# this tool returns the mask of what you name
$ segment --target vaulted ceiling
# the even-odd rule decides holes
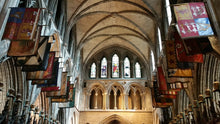
[[[73,26],[76,25],[76,31],[77,49],[83,52],[83,60],[84,62],[88,61],[90,57],[98,51],[102,50],[110,46],[120,46],[126,48],[130,50],[139,56],[147,63],[148,63],[150,55],[150,49],[154,50],[157,38],[156,31],[159,24],[160,26],[162,0],[67,0],[67,8],[68,30],[70,31]]]

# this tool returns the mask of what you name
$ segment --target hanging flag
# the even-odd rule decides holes
[[[175,43],[176,49],[176,53],[178,61],[179,62],[192,62],[203,63],[203,54],[187,55],[185,50],[183,42],[181,38],[177,32],[175,34],[174,32]]]
[[[70,100],[69,104],[69,108],[70,106],[71,108],[75,106],[75,96],[76,90],[74,86],[72,89],[71,87],[70,94],[70,99],[67,100]]]
[[[41,10],[42,9],[36,8],[26,8],[25,11],[24,16],[22,20],[22,23],[21,23],[17,37],[18,40],[32,40],[36,32],[36,28],[38,24],[40,14]]]
[[[67,72],[62,72],[61,87],[59,91],[47,92],[46,95],[47,97],[60,98],[64,97],[65,98],[67,90]]]
[[[163,72],[162,67],[157,67],[158,76],[159,80],[158,79],[159,83],[159,90],[163,90],[164,91],[168,90],[167,87],[167,85],[165,77]]]
[[[179,90],[175,90],[171,89],[172,90],[161,91],[160,90],[161,94],[160,96],[165,98],[176,99],[176,98],[178,91]]]
[[[14,56],[16,57],[23,56],[32,56],[36,54],[38,48],[40,37],[41,27],[38,27],[37,33],[34,35],[36,35],[34,40],[32,41],[11,41],[10,48],[9,46],[8,54],[6,55],[10,56]]]
[[[59,103],[63,103],[66,102],[64,103],[71,101],[70,99],[69,101],[69,97],[72,97],[70,96],[71,88],[75,85],[71,84],[70,83],[70,76],[67,76],[67,88],[66,95],[62,97],[56,98],[53,97],[51,100],[51,102]]]
[[[61,44],[60,37],[58,32],[55,33],[51,36],[52,38],[51,37],[49,41],[52,42],[51,48],[50,51],[52,52],[56,52],[55,57],[58,58],[62,57],[61,52]]]
[[[168,98],[155,95],[155,90],[151,90],[152,92],[152,98],[153,106],[157,108],[165,108],[173,105],[173,102],[171,98]]]
[[[69,93],[69,95],[68,102],[63,103],[63,100],[61,98],[60,101],[57,100],[58,101],[55,101],[56,99],[51,98],[54,100],[52,102],[62,102],[60,105],[59,103],[59,108],[71,108],[75,107],[75,87],[72,87]]]
[[[168,77],[184,77],[182,78],[188,77],[192,77],[192,70],[190,69],[168,69]]]
[[[43,93],[44,91],[48,92],[60,90],[61,85],[60,82],[61,82],[62,68],[59,68],[59,63],[60,62],[56,61],[54,63],[53,73],[52,74],[52,78],[50,80],[46,80],[38,81],[35,80],[38,87],[42,87],[41,90]],[[33,85],[33,82],[32,83]]]
[[[16,40],[17,40],[17,37],[18,31],[22,22],[23,16],[24,18],[25,8],[11,8],[8,20],[6,26],[3,37],[3,39]]]
[[[175,42],[170,40],[169,40],[165,42],[166,50],[167,63],[168,73],[168,77],[192,77],[192,70],[190,69],[181,69],[177,66],[178,64],[177,58],[176,57]]]
[[[174,83],[168,83],[169,90],[170,89],[173,91],[179,91],[184,88],[183,87],[183,86],[181,82],[178,81]]]
[[[47,87],[43,87],[41,88],[41,92],[48,92],[55,91],[59,91],[59,87],[55,86],[52,86],[48,85]]]
[[[73,99],[73,95],[75,91],[72,90],[75,90],[74,87],[70,90],[69,89],[68,96],[68,97],[55,98],[53,97],[51,98],[51,102],[56,103],[62,103],[61,107],[59,104],[60,109],[61,108],[68,108],[72,106],[68,105],[72,102],[73,102],[74,98]],[[71,97],[71,99],[68,98]]]
[[[193,3],[188,3],[178,4],[174,6],[174,11],[178,25],[178,27],[181,37],[184,38],[194,37],[207,36],[214,35],[214,33],[211,27],[206,10],[205,6],[203,2],[195,2]]]
[[[168,77],[167,80],[168,83],[173,84],[179,82],[183,84],[184,83],[189,83],[193,81],[193,79],[191,78],[187,78],[173,77]]]
[[[157,67],[158,75],[158,79],[159,85],[158,89],[160,94],[160,96],[167,98],[176,99],[177,91],[171,90],[168,89],[166,79],[163,72],[162,67]]]
[[[174,41],[170,40],[169,40],[165,42],[166,51],[167,63],[167,67],[170,69],[176,69],[177,67],[177,62],[175,48]]]
[[[39,45],[39,47],[37,51],[36,55],[30,57],[25,63],[22,68],[22,71],[31,72],[35,71],[46,70],[48,65],[49,56],[50,52],[49,52],[51,44],[47,42],[49,40],[46,38],[44,38],[42,42]]]
[[[35,35],[38,23],[41,10],[42,9],[36,8],[11,8],[11,9],[8,20],[6,26],[5,31],[3,37],[3,39],[8,39],[17,41],[20,40],[33,40],[35,37]]]
[[[27,76],[26,79],[29,80],[47,80],[52,78],[53,68],[54,66],[55,52],[50,52],[48,62],[47,66],[48,65],[46,70],[44,71],[27,72]]]
[[[184,45],[187,55],[202,54],[204,54],[208,52],[211,52],[213,49],[208,38],[195,38],[193,39],[187,39],[183,40]]]

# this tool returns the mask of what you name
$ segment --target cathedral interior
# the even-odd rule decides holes
[[[220,19],[219,0],[0,0],[0,124],[220,124]]]

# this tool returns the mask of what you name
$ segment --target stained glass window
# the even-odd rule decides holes
[[[112,77],[119,77],[119,58],[115,53],[112,58]]]
[[[101,78],[106,78],[107,76],[107,59],[105,58],[103,58],[101,62]]]
[[[136,63],[135,66],[135,72],[136,78],[141,78],[141,70],[140,65],[137,61]]]
[[[130,77],[130,62],[128,58],[126,57],[124,61],[124,77]]]
[[[91,66],[91,69],[90,78],[95,78],[96,76],[96,64],[94,62]]]

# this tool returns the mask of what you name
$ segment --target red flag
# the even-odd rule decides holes
[[[176,32],[174,36],[175,38],[176,53],[178,61],[181,62],[194,62],[203,63],[203,54],[187,55],[184,47],[183,41],[177,32]]]
[[[186,52],[187,55],[202,54],[209,52],[213,50],[209,40],[208,38],[195,38],[193,39],[189,39],[183,40],[184,45]]]
[[[165,77],[163,72],[162,67],[157,67],[158,74],[159,82],[159,90],[167,90],[167,85]]]

